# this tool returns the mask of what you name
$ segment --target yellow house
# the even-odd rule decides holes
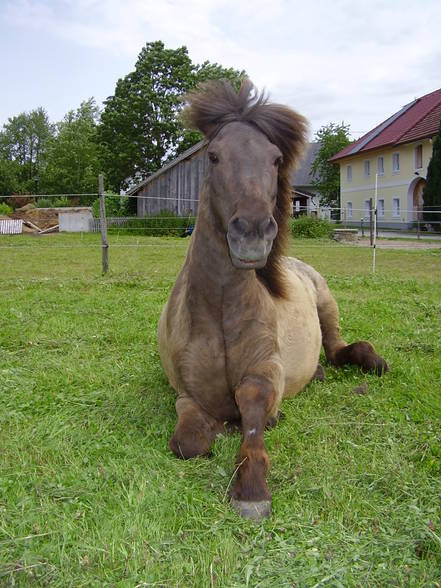
[[[427,170],[431,158],[433,140],[438,131],[441,118],[441,88],[413,101],[362,137],[332,157],[330,161],[339,164],[341,184],[340,199],[342,213],[348,224],[360,225],[361,219],[367,220],[369,216],[370,199],[375,197],[375,184],[377,178],[377,219],[379,226],[406,228],[411,226],[421,215]]]

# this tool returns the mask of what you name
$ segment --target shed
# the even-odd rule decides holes
[[[155,215],[164,210],[171,211],[181,216],[198,213],[199,194],[205,174],[207,165],[206,146],[208,142],[204,140],[196,144],[143,181],[129,190],[126,194],[137,197],[137,215],[142,217]]]
[[[90,232],[92,229],[93,217],[92,212],[92,208],[88,207],[73,207],[58,211],[59,229],[60,232]]]

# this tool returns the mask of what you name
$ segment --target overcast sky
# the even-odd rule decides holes
[[[343,121],[349,124],[355,139],[415,98],[441,87],[441,0],[410,1],[340,0],[0,0],[0,47],[1,63],[0,126],[10,117],[43,105],[53,122],[60,120],[69,109],[77,108],[82,101],[94,95],[99,104],[114,91],[116,80],[132,71],[138,54],[146,42],[161,40],[171,49],[185,44],[194,63],[206,60],[245,70],[259,88],[265,87],[274,101],[288,104],[308,117],[312,134],[325,123]]]

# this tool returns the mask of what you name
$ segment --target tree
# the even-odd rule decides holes
[[[170,159],[199,140],[201,136],[193,131],[184,131],[178,115],[182,107],[182,96],[200,81],[215,77],[225,77],[236,80],[244,76],[244,72],[223,68],[217,64],[204,63],[200,65],[193,65],[185,46],[175,49],[166,49],[161,41],[149,43],[141,50],[133,71],[117,82],[114,95],[105,100],[99,128],[99,138],[107,184],[117,191],[149,175],[161,167],[166,160]]]
[[[441,121],[440,127],[437,135],[434,140],[433,147],[432,156],[428,166],[426,184],[423,193],[423,217],[426,222],[433,223],[440,231],[441,213]]]
[[[99,152],[97,141],[97,125],[99,117],[99,110],[94,99],[90,99],[82,103],[78,109],[69,111],[61,122],[56,124],[57,132],[48,143],[46,161],[46,165],[40,179],[41,189],[48,193],[68,193],[72,194],[97,192],[98,175],[100,171]],[[81,204],[91,204],[96,197],[82,197]]]
[[[330,123],[321,127],[317,132],[314,139],[320,143],[320,148],[311,168],[312,185],[318,190],[321,196],[320,203],[335,207],[339,206],[340,186],[340,175],[339,166],[329,162],[330,158],[340,151],[350,143],[349,134],[350,125]]]
[[[40,172],[44,164],[44,159],[48,142],[54,133],[54,126],[50,124],[47,112],[40,107],[28,113],[24,112],[8,120],[0,134],[0,159],[3,168],[7,169],[9,174],[13,173],[13,177],[9,176],[9,182],[2,189],[10,188],[18,192],[33,192],[38,186],[38,180]]]
[[[9,195],[20,192],[20,177],[21,171],[19,163],[14,160],[0,158],[0,195]]]

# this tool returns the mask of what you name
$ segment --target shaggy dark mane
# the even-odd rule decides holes
[[[257,127],[273,143],[279,148],[283,155],[283,161],[279,168],[278,193],[274,217],[279,227],[279,231],[265,267],[257,271],[258,276],[272,294],[279,297],[284,296],[285,292],[283,276],[280,265],[280,258],[285,249],[290,231],[289,222],[290,214],[291,192],[290,173],[294,165],[299,158],[304,146],[307,130],[307,123],[305,118],[286,106],[270,103],[264,92],[259,93],[250,80],[246,79],[237,94],[229,81],[212,81],[201,85],[186,96],[187,104],[183,112],[183,119],[188,126],[199,129],[210,141],[222,127],[231,122],[243,122]]]

